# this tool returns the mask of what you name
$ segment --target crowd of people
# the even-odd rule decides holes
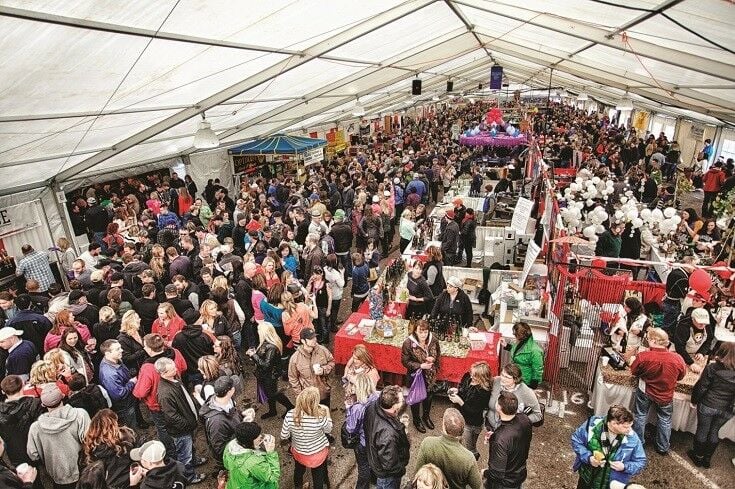
[[[373,358],[363,345],[357,346],[339,378],[330,345],[342,312],[356,311],[381,286],[380,271],[386,257],[411,241],[421,222],[458,174],[469,173],[475,186],[479,170],[473,163],[477,154],[451,140],[453,123],[469,129],[488,108],[482,104],[469,104],[417,121],[406,119],[398,135],[377,134],[365,152],[311,166],[304,182],[286,175],[247,179],[233,195],[217,180],[210,180],[201,193],[190,177],[135,178],[89,187],[69,202],[74,232],[89,237],[89,245],[78,257],[66,238],[56,242],[68,289],[53,276],[46,253],[24,245],[17,269],[25,281],[19,293],[0,292],[0,390],[0,447],[12,465],[0,467],[4,487],[43,487],[35,469],[42,467],[55,488],[183,487],[214,479],[225,488],[279,487],[284,455],[294,459],[293,486],[301,488],[308,468],[314,489],[330,485],[330,448],[339,443],[354,451],[358,488],[397,489],[406,475],[417,488],[520,488],[525,480],[533,429],[543,424],[543,409],[534,392],[543,378],[543,353],[524,322],[513,327],[516,342],[505,344],[512,359],[494,379],[487,363],[478,361],[447,396],[453,406],[440,415],[431,407],[443,352],[423,316],[455,315],[462,324],[472,324],[472,307],[460,281],[443,277],[442,265],[471,264],[475,229],[474,212],[457,199],[441,221],[441,246],[428,249],[428,262],[411,264],[408,284],[413,330],[400,351],[408,382],[420,372],[425,392],[421,399],[407,399],[401,386],[384,385]],[[645,466],[642,426],[626,407],[613,406],[605,418],[591,418],[573,434],[572,443],[582,488],[608,488],[611,482],[626,483]],[[537,126],[563,165],[574,134]],[[712,434],[726,414],[720,411],[695,446],[696,456],[709,463]],[[613,133],[607,130],[599,165],[614,168]],[[733,371],[732,351],[719,356],[723,368],[706,368],[708,379]],[[478,440],[484,429],[489,450],[488,467],[480,471]],[[407,434],[412,424],[418,434],[437,431],[412,448]],[[655,360],[640,354],[631,367],[643,374]],[[577,126],[579,133],[601,133],[590,117]],[[331,412],[344,407],[346,420],[336,431]],[[280,415],[280,432],[266,433],[264,423]],[[335,406],[332,395],[335,384],[343,389],[344,406]],[[487,203],[497,191],[510,191],[510,179],[500,188],[485,187]],[[701,386],[696,399],[707,399],[711,386]],[[207,453],[198,453],[196,440],[206,440]],[[415,474],[406,474],[410,458],[415,460]],[[669,441],[661,439],[656,450],[667,451]],[[648,341],[664,336],[650,328]],[[201,472],[211,457],[213,472]]]

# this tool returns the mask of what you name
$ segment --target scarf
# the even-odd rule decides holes
[[[604,418],[592,429],[592,435],[588,441],[587,446],[589,450],[599,458],[602,453],[603,466],[597,467],[593,467],[588,461],[584,461],[580,467],[580,479],[584,481],[586,489],[605,489],[609,487],[611,470],[610,463],[621,444],[624,435],[614,436],[607,431]],[[589,419],[587,424],[589,432]]]

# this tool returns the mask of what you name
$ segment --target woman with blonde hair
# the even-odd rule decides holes
[[[36,361],[32,366],[30,372],[30,377],[28,382],[21,391],[23,396],[27,396],[39,398],[45,384],[55,383],[64,395],[68,396],[70,390],[64,379],[64,371],[71,378],[71,371],[64,361],[61,352],[57,349],[53,349],[45,355],[43,359]],[[46,358],[53,352],[54,359]]]
[[[221,275],[214,278],[213,281],[211,289],[220,288],[224,288],[224,289],[229,291],[229,284],[227,278]]]
[[[99,311],[99,320],[92,328],[93,335],[100,344],[109,339],[116,339],[120,333],[121,323],[116,314],[115,310],[109,306],[104,306]],[[119,292],[120,289],[111,289],[116,290]]]
[[[260,419],[266,419],[277,415],[276,403],[283,405],[287,411],[293,408],[293,404],[278,387],[278,379],[283,374],[281,359],[283,351],[282,341],[272,324],[262,321],[257,327],[259,342],[257,349],[248,349],[247,354],[256,364],[255,376],[257,380],[257,392],[260,403],[268,403],[268,412],[262,415]]]
[[[153,323],[151,332],[154,334],[159,334],[167,345],[170,345],[174,337],[179,332],[185,327],[185,322],[176,312],[173,306],[168,302],[164,302],[159,305],[157,309],[157,318]]]
[[[92,418],[83,441],[83,451],[86,464],[91,464],[97,461],[104,462],[106,477],[106,486],[110,488],[130,487],[130,450],[135,447],[136,436],[133,430],[128,427],[119,425],[118,416],[114,411],[105,408],[97,412]]]
[[[159,244],[155,244],[151,249],[151,259],[149,265],[156,279],[160,280],[167,275],[166,271],[167,265],[165,259],[165,251],[163,247]]]
[[[317,387],[308,387],[298,395],[295,407],[286,414],[280,435],[281,440],[291,439],[291,453],[295,461],[294,476],[294,487],[302,487],[303,479],[306,469],[310,467],[314,489],[322,489],[325,483],[329,486],[327,467],[327,459],[329,452],[329,442],[326,435],[332,431],[333,423],[330,414],[329,408],[320,404],[320,394]]]
[[[354,348],[352,355],[346,364],[342,380],[345,387],[345,397],[355,394],[354,388],[355,380],[358,375],[366,375],[372,380],[373,384],[377,386],[380,381],[380,374],[371,355],[364,344],[357,344]]]
[[[70,242],[66,237],[59,237],[56,242],[60,252],[59,262],[64,273],[68,275],[69,272],[72,271],[72,265],[74,261],[77,257],[77,255]]]
[[[354,378],[350,385],[354,386],[354,392],[352,396],[345,396],[346,418],[346,429],[351,435],[355,435],[359,434],[359,440],[354,449],[358,472],[358,477],[356,485],[356,489],[369,489],[370,481],[370,469],[367,452],[365,434],[363,427],[363,423],[365,411],[369,403],[376,402],[380,394],[376,389],[376,385],[373,379],[365,373],[358,373]]]
[[[469,372],[465,373],[457,389],[449,391],[449,400],[455,404],[459,405],[459,410],[465,420],[465,425],[462,438],[462,445],[472,452],[479,461],[479,453],[476,447],[477,440],[483,428],[483,411],[488,408],[491,395],[493,378],[487,362],[475,362],[471,367]]]
[[[216,336],[224,335],[228,333],[228,327],[227,323],[219,309],[216,302],[210,299],[206,299],[201,305],[199,309],[200,317],[196,320],[195,324],[200,324],[204,332],[212,337],[213,342]]]
[[[411,487],[413,489],[447,489],[449,486],[441,470],[435,464],[428,463],[418,469],[414,477]]]
[[[121,346],[123,351],[122,360],[129,370],[132,377],[136,376],[143,362],[148,356],[144,349],[143,341],[140,329],[140,316],[134,311],[128,311],[122,317],[120,328],[120,332],[117,339]]]
[[[202,382],[194,386],[194,397],[202,406],[206,403],[214,393],[214,386],[215,382],[222,374],[219,363],[214,355],[205,355],[198,359],[197,364],[198,370],[202,377]]]
[[[266,289],[270,289],[273,285],[281,283],[277,271],[277,266],[275,260],[271,256],[267,256],[263,261],[261,266],[262,266],[264,272],[263,275],[265,282]]]

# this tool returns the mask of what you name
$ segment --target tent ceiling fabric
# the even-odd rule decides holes
[[[552,68],[553,83],[613,104],[627,89],[638,107],[710,123],[735,123],[735,57],[731,35],[735,24],[735,5],[721,0],[554,0],[527,0],[521,4],[507,0],[389,0],[324,2],[319,0],[247,2],[232,0],[173,0],[120,2],[115,0],[0,0],[0,51],[4,68],[0,84],[0,196],[59,182],[84,179],[110,171],[166,162],[196,150],[190,145],[203,110],[224,147],[283,131],[299,131],[322,124],[355,118],[350,114],[358,99],[370,116],[418,102],[410,94],[410,80],[418,74],[423,81],[422,101],[444,93],[446,80],[452,76],[456,90],[472,89],[489,78],[489,69],[495,61],[503,66],[514,87],[546,88]]]

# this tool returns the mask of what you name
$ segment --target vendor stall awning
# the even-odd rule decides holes
[[[278,134],[271,137],[260,139],[238,146],[231,148],[228,152],[232,155],[253,155],[276,154],[299,154],[315,148],[321,147],[327,145],[327,140],[297,136],[290,136],[282,134]]]

